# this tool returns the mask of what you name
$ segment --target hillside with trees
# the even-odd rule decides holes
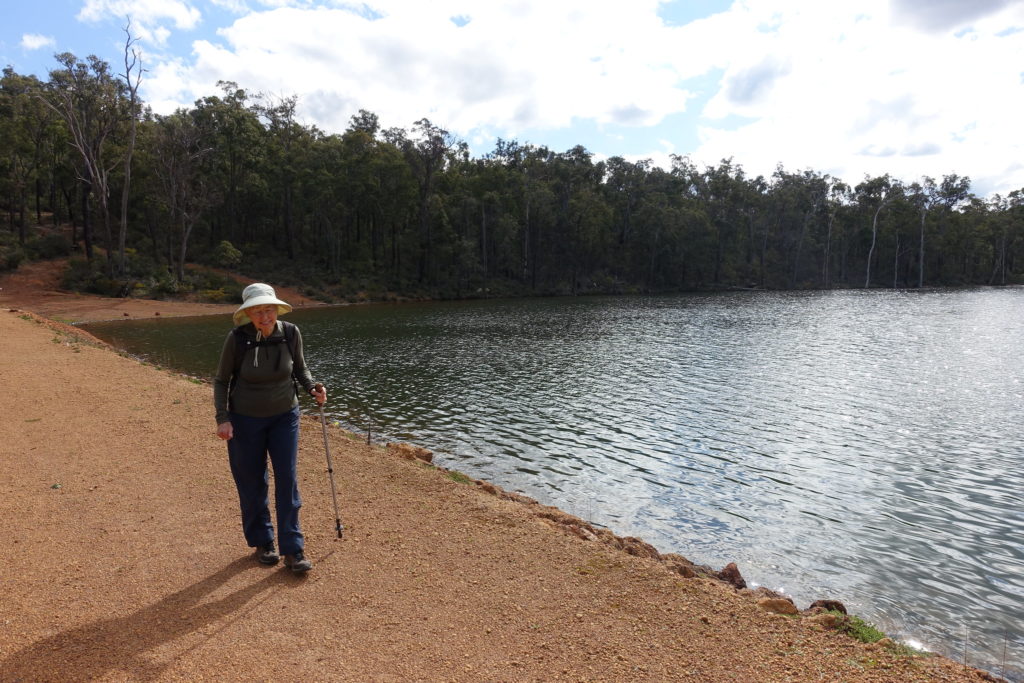
[[[96,58],[59,54],[46,82],[5,68],[0,83],[0,203],[7,229],[0,231],[0,269],[14,269],[25,259],[71,255],[67,286],[108,295],[166,297],[198,292],[211,301],[238,295],[217,272],[226,270],[293,286],[327,301],[672,291],[725,288],[913,287],[1014,284],[1024,266],[1024,190],[984,199],[972,194],[970,179],[956,174],[907,182],[890,176],[866,177],[854,184],[811,170],[791,171],[779,166],[770,177],[751,177],[731,158],[701,169],[684,156],[674,156],[670,170],[614,157],[599,161],[581,145],[563,152],[501,139],[491,152],[475,159],[465,143],[431,120],[418,120],[410,129],[382,129],[375,114],[361,110],[342,134],[329,134],[296,120],[297,99],[258,96],[231,82],[220,82],[220,91],[170,115],[155,115],[137,95],[142,70],[129,33],[118,69]]]

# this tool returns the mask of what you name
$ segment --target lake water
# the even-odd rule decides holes
[[[626,535],[640,536],[664,552],[675,552],[717,569],[734,560],[748,582],[787,592],[802,608],[817,598],[835,598],[885,631],[961,660],[1006,676],[1024,681],[1024,300],[1024,288],[971,290],[742,293],[649,297],[566,298],[355,306],[296,311],[287,318],[301,326],[311,367],[333,392],[329,410],[334,420],[379,439],[412,441],[435,451],[437,463],[515,490]],[[86,325],[90,331],[128,350],[193,374],[211,375],[230,322],[227,316]]]

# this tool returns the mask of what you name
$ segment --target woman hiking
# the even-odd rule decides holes
[[[214,381],[214,398],[218,437],[227,441],[230,467],[239,496],[244,537],[260,563],[274,566],[279,560],[269,509],[267,456],[273,468],[278,543],[287,567],[298,574],[311,570],[313,564],[304,556],[304,539],[299,522],[300,497],[297,480],[297,463],[299,412],[298,392],[300,387],[322,404],[327,400],[326,388],[316,386],[304,359],[301,334],[295,325],[278,320],[278,316],[290,312],[292,307],[278,298],[270,284],[256,283],[246,287],[242,294],[243,302],[233,315],[234,328],[225,341]]]

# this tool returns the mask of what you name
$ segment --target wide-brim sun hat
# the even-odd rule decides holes
[[[236,327],[248,323],[249,319],[244,311],[248,308],[264,305],[278,305],[278,315],[282,315],[292,311],[292,306],[277,298],[273,287],[264,283],[255,283],[246,287],[242,293],[243,302],[233,315],[233,322]]]

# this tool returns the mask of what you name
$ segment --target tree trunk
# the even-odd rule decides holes
[[[187,253],[187,244],[194,225],[194,222],[184,216],[182,218],[182,233],[179,252],[179,257],[177,265],[177,279],[179,283],[184,282],[185,276],[185,272],[184,265],[186,261]]]
[[[27,191],[23,183],[17,191],[19,207],[18,211],[19,219],[19,242],[23,247],[27,240]]]
[[[823,274],[822,283],[824,288],[830,288],[830,266],[832,239],[833,224],[835,217],[834,211],[829,216],[824,253],[822,273]]]
[[[486,204],[481,201],[481,225],[480,248],[480,257],[485,279],[488,275],[487,242],[487,235]]]
[[[82,188],[81,196],[83,227],[83,236],[87,261],[91,262],[93,257],[92,236],[92,229],[89,202],[89,198],[91,191],[91,186],[88,182],[84,182]]]
[[[918,288],[923,288],[924,276],[925,252],[925,226],[927,211],[923,208],[921,213],[920,232],[919,257]]]
[[[894,264],[893,284],[892,288],[897,290],[898,284],[899,260],[899,251],[900,243],[899,234],[897,231],[896,236],[896,242]]]
[[[71,224],[71,244],[72,248],[76,248],[78,239],[77,228],[74,211],[74,198],[71,191],[62,185],[61,189],[61,193],[68,211],[68,219]]]
[[[877,228],[879,215],[886,202],[882,200],[874,215],[872,225],[872,240],[868,255],[867,262],[866,275],[864,288],[867,289],[870,285],[870,281],[872,261],[877,240]]]

